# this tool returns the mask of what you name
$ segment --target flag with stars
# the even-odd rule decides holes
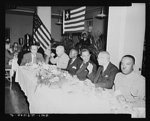
[[[48,47],[49,49],[49,47],[51,44],[51,35],[49,31],[48,30],[39,17],[36,13],[35,13],[33,17],[33,40],[40,43],[40,45],[43,49],[45,51]]]
[[[85,17],[86,7],[81,7],[76,9],[70,10],[64,10],[63,13],[63,34],[67,32],[80,32],[84,31],[85,27],[84,25],[85,23]]]

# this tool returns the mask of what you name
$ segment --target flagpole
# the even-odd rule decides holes
[[[63,9],[63,35],[64,33],[64,27],[65,15],[65,11]]]
[[[34,17],[36,13],[37,15],[37,7],[36,7],[34,12],[33,15],[33,26],[34,26]],[[32,39],[33,43],[35,43],[34,39],[34,35],[33,37],[34,33],[33,35],[34,31],[34,27],[33,27],[32,28]]]

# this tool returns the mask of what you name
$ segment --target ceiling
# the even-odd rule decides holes
[[[38,6],[19,6],[17,7],[16,7],[12,9],[13,8],[6,9],[6,13],[14,14],[29,15],[34,15],[32,14],[36,11],[36,7]],[[59,18],[57,17],[61,17],[60,14],[60,12],[61,14],[63,10],[70,9],[78,8],[80,6],[53,6],[51,7],[52,13],[52,17]],[[98,11],[101,10],[101,6],[87,6],[86,12]]]

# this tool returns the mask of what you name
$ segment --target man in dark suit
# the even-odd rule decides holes
[[[107,51],[103,51],[99,53],[98,58],[98,62],[100,66],[97,71],[98,72],[93,72],[92,69],[93,67],[90,63],[89,66],[86,68],[90,71],[89,72],[88,76],[90,80],[94,83],[95,83],[96,88],[97,87],[100,87],[108,89],[112,89],[114,82],[115,77],[118,71],[118,69],[115,65],[110,62],[110,56],[108,52]]]
[[[77,58],[78,54],[78,51],[75,49],[71,49],[69,55],[70,59],[68,63],[67,69],[66,69],[71,75],[75,75],[77,70],[79,69],[82,62],[82,61],[78,56]]]
[[[24,54],[22,61],[20,65],[22,66],[23,65],[31,65],[35,63],[36,64],[39,62],[44,62],[44,59],[42,55],[43,54],[37,53],[38,49],[38,46],[36,44],[32,44],[34,45],[31,45],[31,52]]]
[[[93,68],[92,68],[91,72],[92,71],[94,74],[96,70],[96,66],[91,60],[90,62],[90,57],[91,55],[88,49],[83,49],[81,52],[81,56],[82,60],[83,60],[81,65],[77,72],[76,73],[77,77],[81,80],[83,80],[87,79],[87,76],[89,72],[87,68],[88,65],[91,64]]]

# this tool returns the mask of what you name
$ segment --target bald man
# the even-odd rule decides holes
[[[56,64],[57,67],[61,69],[66,69],[69,61],[69,57],[65,52],[65,50],[63,46],[57,46],[56,48],[56,52],[57,56],[58,57],[54,58],[54,53],[51,53],[51,57],[50,60],[52,64]]]
[[[132,102],[136,103],[136,105],[142,104],[142,106],[145,101],[145,77],[144,77],[141,75],[137,74],[134,70],[135,63],[135,59],[134,56],[130,55],[126,55],[122,57],[121,62],[121,72],[117,73],[117,74],[114,81],[114,87],[116,88],[114,88],[116,92],[120,92],[116,95],[118,95],[120,99],[120,97],[124,97],[126,101],[131,102]],[[140,103],[137,102],[142,102]]]
[[[118,72],[118,68],[113,64],[110,61],[110,55],[107,51],[103,51],[98,54],[98,58],[97,59],[100,66],[96,72],[97,73],[92,72],[92,69],[93,67],[90,63],[87,68],[89,71],[88,78],[94,83],[96,87],[100,87],[108,89],[112,89],[114,82],[115,77]]]

